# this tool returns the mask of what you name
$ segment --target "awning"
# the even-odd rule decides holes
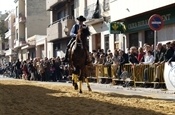
[[[98,18],[100,19],[90,19],[85,22],[86,25],[91,25],[99,23],[104,21],[104,19],[102,18]]]
[[[22,47],[21,46],[21,50],[34,48],[36,46],[34,45],[26,45]]]
[[[110,25],[110,33],[113,34],[120,34],[126,32],[126,27],[123,22],[111,22]]]

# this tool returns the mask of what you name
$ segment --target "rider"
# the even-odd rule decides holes
[[[81,15],[82,16],[80,16],[77,18],[78,22],[77,24],[74,24],[70,32],[70,36],[73,37],[71,39],[67,45],[66,53],[65,58],[63,61],[64,62],[68,62],[68,51],[73,41],[75,40],[80,26],[87,26],[82,23],[87,20],[86,19],[85,17]],[[87,61],[87,60],[86,59],[86,61]]]

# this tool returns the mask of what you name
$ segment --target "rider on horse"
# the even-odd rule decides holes
[[[70,32],[70,36],[72,37],[68,44],[67,45],[66,53],[65,58],[63,61],[64,62],[68,62],[69,52],[68,54],[71,45],[76,38],[78,33],[79,28],[81,27],[85,27],[87,26],[82,23],[87,20],[86,19],[86,18],[82,16],[79,16],[77,19],[79,23],[73,25],[73,26]],[[88,58],[89,55],[87,49],[87,46],[85,46],[86,48],[85,48],[87,55],[87,57],[86,62],[87,60],[86,64],[90,63],[89,56]]]

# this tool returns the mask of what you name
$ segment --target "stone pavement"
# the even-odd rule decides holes
[[[109,93],[113,93],[125,95],[140,96],[149,97],[159,99],[171,100],[175,101],[175,91],[170,91],[162,89],[145,88],[141,88],[125,87],[125,88],[121,86],[114,85],[108,84],[91,83],[90,83],[92,90],[96,92]],[[38,84],[51,84],[67,86],[72,86],[72,84],[71,83],[59,82],[38,82]],[[16,80],[12,78],[4,78],[1,76],[0,75],[0,80]],[[83,86],[83,90],[87,90],[86,85],[84,82]]]

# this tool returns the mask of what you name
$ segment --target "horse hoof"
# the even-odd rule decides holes
[[[82,93],[82,90],[80,90],[79,93]]]
[[[76,84],[74,84],[74,89],[77,90],[78,90],[78,85]]]

